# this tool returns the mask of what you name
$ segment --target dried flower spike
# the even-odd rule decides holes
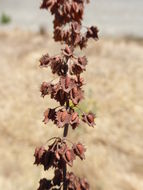
[[[76,130],[80,125],[82,121],[93,127],[96,124],[94,123],[95,115],[92,113],[84,113],[81,111],[83,114],[77,112],[77,105],[83,100],[84,96],[83,86],[84,84],[84,79],[80,76],[86,70],[86,66],[88,62],[86,56],[77,56],[75,53],[75,48],[78,47],[81,49],[85,48],[89,39],[91,38],[97,41],[98,37],[98,30],[96,26],[87,27],[87,31],[83,32],[82,27],[82,23],[84,11],[85,4],[90,2],[87,0],[42,0],[41,9],[46,9],[52,14],[54,19],[53,24],[54,28],[53,37],[55,41],[61,42],[64,46],[58,55],[52,56],[47,53],[41,57],[40,62],[40,67],[46,69],[50,68],[52,73],[58,75],[58,80],[50,82],[43,82],[40,89],[41,95],[43,97],[48,96],[59,103],[59,106],[55,108],[47,108],[44,113],[44,117],[43,121],[45,125],[51,120],[57,127],[57,131],[59,127],[64,129],[63,136],[62,138],[58,137],[54,137],[47,141],[45,145],[40,147],[36,149],[34,154],[35,160],[34,164],[43,166],[44,170],[54,169],[54,177],[50,180],[44,179],[46,178],[40,180],[40,184],[38,190],[89,190],[90,187],[86,179],[82,179],[78,177],[72,172],[67,171],[67,166],[72,167],[77,157],[84,161],[85,157],[85,152],[86,150],[82,143],[74,143],[67,139],[68,132],[69,126],[72,130]]]

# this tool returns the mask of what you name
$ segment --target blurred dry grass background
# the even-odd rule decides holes
[[[85,88],[87,105],[82,105],[85,109],[88,105],[90,109],[96,110],[97,116],[97,126],[93,129],[86,126],[82,126],[74,132],[70,131],[70,138],[80,140],[85,143],[88,148],[86,155],[86,159],[83,163],[79,160],[75,162],[74,170],[81,176],[87,176],[91,186],[91,190],[143,190],[143,92],[142,84],[143,82],[143,47],[140,41],[120,39],[102,39],[96,43],[91,42],[85,52],[89,60],[89,64],[85,75],[85,80],[88,85]],[[43,125],[42,121],[43,117],[43,111],[50,106],[54,106],[55,102],[47,98],[43,100],[40,96],[39,88],[42,81],[48,81],[52,79],[50,71],[40,69],[38,61],[42,54],[48,52],[53,55],[59,51],[59,47],[46,35],[18,30],[14,30],[10,32],[0,32],[0,114],[0,189],[15,190],[35,190],[38,186],[39,179],[44,176],[49,177],[51,174],[43,172],[41,168],[33,165],[33,154],[35,147],[46,141],[48,138],[62,134],[62,130],[58,130],[49,123],[47,127]]]

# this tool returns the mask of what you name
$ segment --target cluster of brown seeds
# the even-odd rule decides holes
[[[85,152],[86,150],[82,143],[73,143],[66,138],[68,132],[68,128],[71,126],[72,129],[75,129],[83,122],[87,124],[92,127],[94,127],[95,116],[92,112],[84,113],[78,106],[79,102],[84,99],[84,93],[83,89],[84,81],[82,74],[86,69],[87,62],[87,58],[84,56],[77,56],[74,51],[76,47],[82,48],[86,47],[87,42],[89,38],[98,39],[98,29],[94,26],[85,28],[85,31],[83,31],[82,22],[85,4],[90,2],[87,0],[42,0],[41,8],[44,9],[49,10],[54,17],[54,40],[60,42],[65,45],[65,48],[61,49],[61,53],[52,57],[48,53],[42,56],[40,60],[40,67],[45,68],[50,67],[53,74],[57,74],[59,78],[55,83],[53,79],[51,82],[43,82],[40,89],[42,98],[48,95],[53,99],[59,103],[59,106],[55,108],[47,108],[44,113],[44,117],[43,121],[46,125],[50,120],[59,128],[63,128],[64,130],[63,138],[55,137],[47,141],[54,140],[47,148],[46,145],[36,148],[34,156],[35,156],[35,160],[34,164],[39,165],[43,165],[45,171],[50,168],[54,168],[54,175],[53,179],[49,180],[45,179],[46,178],[40,180],[40,185],[38,190],[89,190],[89,185],[85,179],[81,179],[71,172],[67,172],[67,166],[73,167],[73,162],[78,156],[81,160],[85,160]],[[69,146],[70,142],[72,145]]]
[[[83,98],[83,91],[81,87],[82,87],[83,83],[82,78],[79,78],[75,79],[66,75],[68,76],[64,76],[60,77],[60,79],[58,83],[54,84],[48,82],[43,82],[41,86],[41,94],[43,97],[47,95],[50,95],[52,100],[53,99],[54,99],[59,102],[61,106],[66,105],[64,104],[68,102],[67,101],[71,100],[74,105],[77,105]]]
[[[40,185],[38,189],[39,190],[50,190],[48,189],[55,190],[61,190],[63,186],[63,175],[60,169],[56,169],[54,173],[54,176],[52,180],[48,180],[45,178],[41,179],[39,183],[40,183]],[[76,176],[75,175],[73,172],[67,172],[65,180],[65,182],[67,190],[89,190],[89,185],[87,181],[85,180],[87,179],[81,179]]]
[[[44,55],[40,60],[40,66],[43,67],[50,67],[52,71],[53,74],[56,74],[60,76],[65,76],[66,74],[73,75],[79,75],[84,71],[86,70],[87,60],[85,56],[79,57],[75,56],[73,52],[73,48],[72,48],[67,45],[64,50],[63,48],[61,54],[62,55],[58,55],[50,57],[49,54]]]
[[[51,140],[55,139],[54,140],[54,142],[48,146],[48,149],[44,146],[39,147],[35,149],[35,160],[34,164],[39,165],[43,165],[44,169],[44,170],[48,170],[50,167],[55,168],[54,176],[52,180],[50,180],[44,179],[40,180],[40,187],[37,189],[40,190],[57,189],[61,189],[62,186],[64,182],[63,171],[63,167],[67,164],[71,167],[73,166],[73,162],[78,156],[81,160],[85,159],[85,155],[84,154],[86,150],[84,146],[80,143],[72,144],[72,146],[68,146],[67,140],[66,139],[56,138],[52,138]],[[72,173],[68,173],[67,171],[65,182],[68,190],[76,190],[77,188],[83,190],[87,190],[89,187],[88,183],[83,179],[77,177]],[[54,187],[59,186],[61,187],[56,188]]]
[[[59,128],[62,128],[66,126],[64,125],[69,125],[74,129],[79,126],[81,120],[82,121],[86,123],[90,126],[94,127],[95,123],[94,124],[94,119],[95,117],[93,113],[89,113],[87,114],[83,113],[82,115],[79,115],[74,109],[69,107],[69,110],[65,109],[67,108],[58,109],[54,108],[55,109],[48,108],[44,113],[44,117],[43,121],[46,125],[49,121],[49,120],[53,121],[55,125],[56,124]]]
[[[91,27],[87,27],[85,32],[83,34],[82,30],[81,32],[82,28],[81,22],[83,18],[84,10],[85,3],[89,3],[89,0],[85,1],[86,0],[44,0],[41,6],[42,9],[45,9],[50,10],[51,14],[54,15],[54,22],[53,20],[54,26],[54,37],[55,41],[58,41],[63,42],[71,46],[75,46],[73,47],[79,46],[82,50],[82,48],[86,47],[87,42],[89,38],[99,39],[98,38],[98,31],[97,27],[93,26]],[[68,29],[66,29],[66,27],[68,24]]]
[[[51,167],[53,167],[57,169],[59,168],[62,169],[65,164],[65,163],[72,167],[73,163],[77,155],[81,160],[85,159],[85,157],[84,153],[86,150],[82,144],[81,143],[73,144],[72,142],[72,147],[69,147],[67,142],[66,139],[57,138],[53,138],[55,139],[53,143],[47,147],[49,148],[47,150],[45,146],[42,146],[38,148],[35,149],[35,155],[34,153],[35,159],[35,164],[39,165],[39,164],[44,166],[44,170],[48,170]]]

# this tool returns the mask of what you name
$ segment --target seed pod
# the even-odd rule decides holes
[[[99,31],[97,27],[93,26],[89,28],[88,29],[86,35],[87,38],[91,38],[98,39],[98,33]]]
[[[55,109],[50,109],[48,108],[44,113],[44,119],[43,120],[44,124],[47,124],[49,120],[50,120],[54,121],[56,116],[56,114]]]
[[[90,113],[87,114],[83,114],[82,117],[82,121],[86,123],[90,126],[94,127],[95,123],[94,124],[95,115],[94,114],[90,112]]]
[[[79,116],[77,112],[73,112],[71,116],[70,123],[73,129],[75,129],[79,124]]]
[[[71,57],[73,54],[72,50],[68,45],[64,48],[66,49],[63,49],[63,54],[68,57]]]
[[[50,65],[51,61],[50,56],[49,58],[49,54],[47,54],[43,56],[42,57],[39,61],[40,61],[40,66],[42,66],[46,67]]]
[[[51,83],[43,82],[40,89],[41,95],[43,97],[52,93],[53,91],[53,85]]]
[[[59,128],[62,127],[63,127],[67,124],[69,123],[70,116],[66,110],[59,110],[56,114],[56,122]]]
[[[35,160],[34,164],[37,164],[38,165],[42,163],[43,157],[46,151],[44,146],[40,146],[42,147],[38,147],[35,149],[34,158],[35,156]]]
[[[76,86],[75,82],[76,81],[68,76],[64,77],[61,77],[60,80],[60,84],[64,92],[69,93],[72,88]]]
[[[85,159],[85,157],[84,153],[86,150],[82,144],[81,143],[77,143],[79,144],[75,144],[73,147],[73,150],[76,155],[80,157],[81,160]]]
[[[83,98],[83,91],[79,88],[78,87],[74,87],[70,92],[70,97],[73,103],[73,104],[77,105]]]
[[[67,149],[65,153],[65,155],[63,155],[63,157],[67,164],[72,167],[73,165],[73,160],[75,159],[75,155],[72,149]]]

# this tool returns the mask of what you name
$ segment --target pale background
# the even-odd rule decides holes
[[[84,23],[87,25],[96,24],[101,30],[102,34],[118,36],[116,35],[134,35],[143,36],[143,0],[91,0],[91,2],[86,8]],[[5,12],[11,16],[13,21],[10,26],[18,26],[23,27],[26,29],[38,29],[39,26],[46,26],[50,31],[52,28],[52,20],[49,14],[45,11],[38,10],[37,7],[39,7],[41,0],[0,0],[0,12]]]

